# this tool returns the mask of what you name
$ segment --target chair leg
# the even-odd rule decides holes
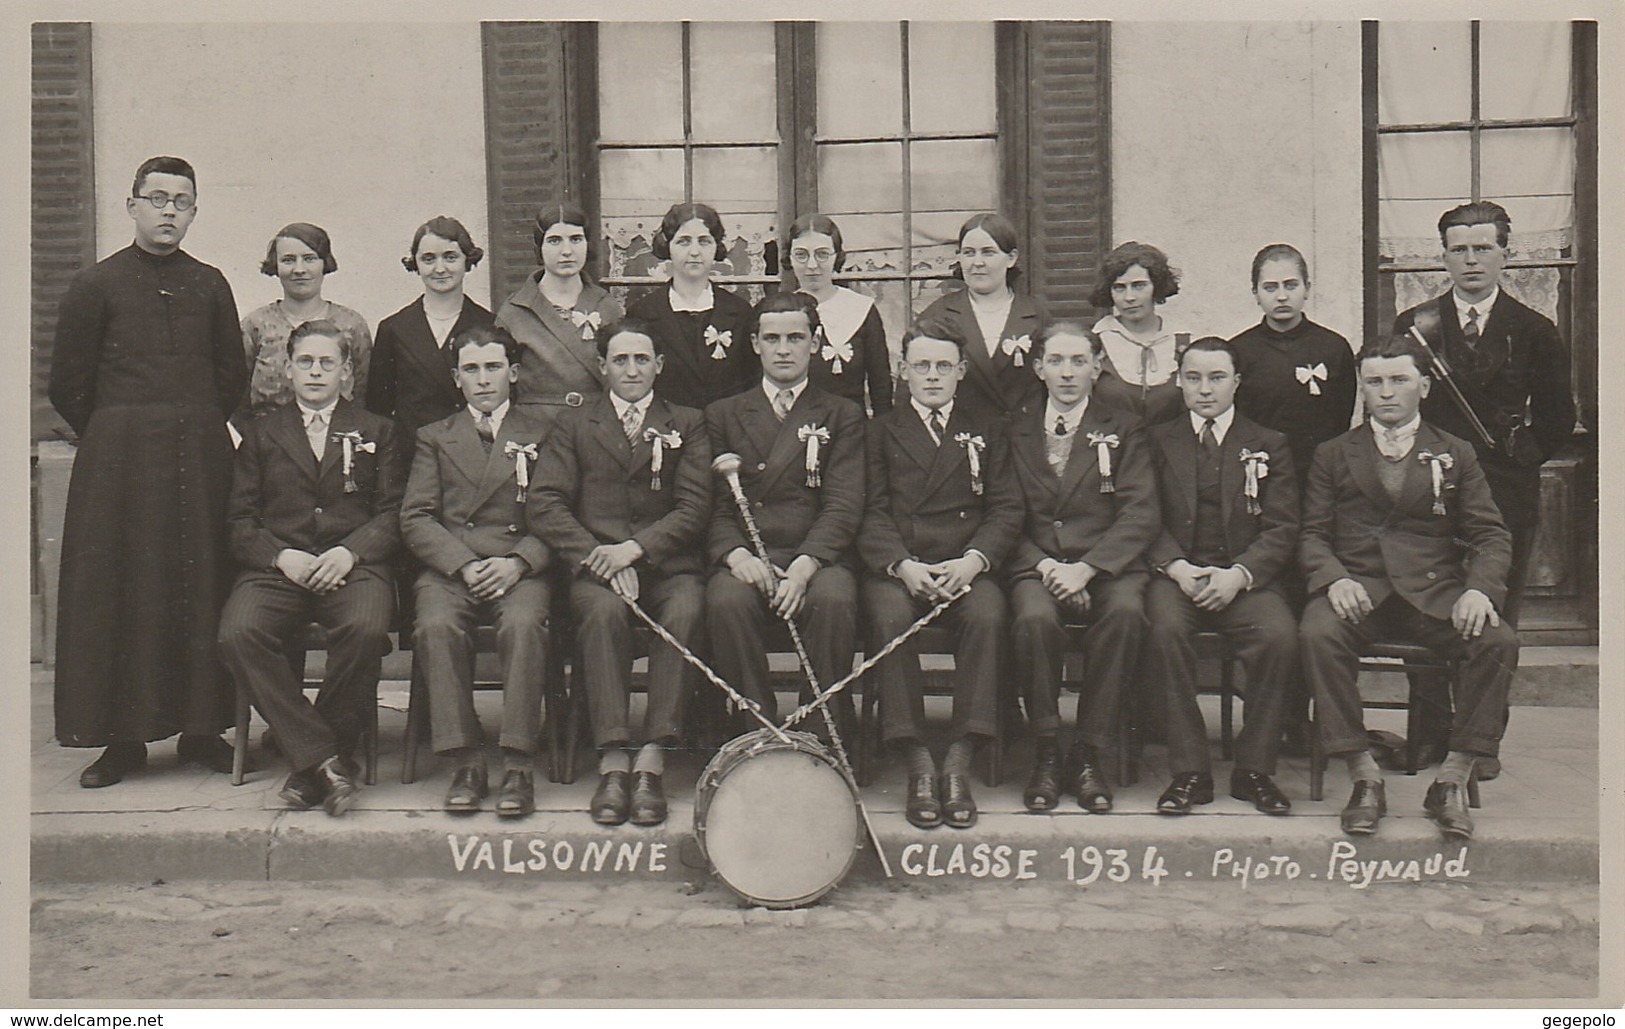
[[[410,784],[416,781],[417,761],[423,717],[423,708],[422,685],[417,657],[414,652],[412,663],[409,691],[407,722],[405,732],[402,769],[400,778],[401,784]]]
[[[861,715],[858,728],[856,778],[859,786],[867,786],[872,783],[878,756],[878,740],[879,728],[877,691],[866,684],[861,693],[860,709]]]
[[[1310,766],[1310,796],[1312,801],[1319,802],[1324,798],[1324,777],[1326,765],[1326,757],[1319,734],[1312,698],[1309,706]]]
[[[576,780],[579,748],[583,724],[589,720],[583,685],[578,674],[569,678],[565,696],[561,728],[564,735],[563,753],[556,769],[559,784],[572,784]],[[572,671],[580,668],[579,660],[572,661]]]
[[[1138,779],[1138,764],[1137,741],[1129,705],[1131,701],[1125,696],[1120,706],[1117,731],[1118,769],[1118,785],[1125,787],[1134,785]],[[1078,701],[1081,709],[1083,702],[1081,693]]]
[[[1417,775],[1421,743],[1420,739],[1423,723],[1421,707],[1417,690],[1418,685],[1431,682],[1431,676],[1407,668],[1408,691],[1407,698],[1407,724],[1405,758],[1406,775],[1413,776]]]
[[[1001,701],[996,708],[995,727],[995,735],[988,745],[988,772],[986,783],[991,788],[997,788],[1002,781],[1004,750],[1004,743],[1008,729],[1007,706]]]
[[[245,780],[246,759],[248,743],[250,716],[250,708],[248,692],[238,683],[234,686],[235,702],[235,725],[233,745],[233,773],[232,782],[234,786],[242,785]]]
[[[1468,798],[1470,807],[1476,809],[1481,806],[1480,802],[1478,772],[1476,761],[1469,770],[1467,785]]]
[[[1233,759],[1233,717],[1234,681],[1233,660],[1221,654],[1220,661],[1221,672],[1220,689],[1221,717],[1221,756],[1228,761]]]
[[[369,705],[364,732],[364,749],[365,757],[364,784],[368,786],[376,785],[379,746],[378,705],[376,694]]]

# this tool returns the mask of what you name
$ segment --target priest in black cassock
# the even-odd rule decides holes
[[[180,733],[179,757],[224,772],[231,768],[231,748],[217,734],[233,721],[229,685],[216,650],[216,623],[234,571],[225,549],[224,518],[232,471],[232,447],[225,420],[245,390],[246,374],[236,305],[223,274],[178,249],[197,212],[195,171],[179,157],[154,157],[140,165],[125,207],[135,226],[135,242],[75,276],[61,304],[49,386],[50,402],[79,436],[64,525],[58,620],[55,692],[56,735],[62,746],[107,748],[79,779],[86,789],[111,785],[146,764],[146,744]]]

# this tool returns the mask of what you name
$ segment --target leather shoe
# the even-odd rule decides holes
[[[455,813],[467,813],[479,810],[480,803],[488,793],[488,774],[485,765],[465,765],[456,770],[444,801],[444,806],[447,811]]]
[[[296,771],[290,774],[279,792],[279,796],[291,810],[308,810],[322,803],[324,792],[324,788],[314,771],[309,769]]]
[[[940,783],[941,813],[943,822],[949,826],[958,829],[968,829],[976,824],[978,813],[967,776],[955,773],[942,775]]]
[[[1092,813],[1107,813],[1112,810],[1113,798],[1104,776],[1100,770],[1098,754],[1091,748],[1084,748],[1074,752],[1073,759],[1074,771],[1071,784],[1080,807]]]
[[[1232,798],[1252,803],[1258,811],[1270,815],[1284,815],[1290,812],[1291,803],[1268,775],[1251,771],[1233,770],[1230,782],[1230,794]]]
[[[341,759],[335,756],[327,759],[317,766],[315,773],[324,791],[322,802],[324,809],[329,816],[338,817],[348,811],[353,804],[359,789],[355,781],[347,774]]]
[[[1424,809],[1430,818],[1435,820],[1446,837],[1463,841],[1470,841],[1473,835],[1474,825],[1468,810],[1469,805],[1466,789],[1458,783],[1436,781],[1428,788],[1424,802]]]
[[[664,795],[660,775],[652,772],[634,772],[630,802],[630,821],[637,826],[652,826],[662,824],[667,816],[667,802]]]
[[[1061,774],[1059,747],[1051,738],[1037,742],[1032,773],[1023,795],[1024,804],[1029,811],[1040,812],[1050,811],[1057,807],[1061,792],[1060,782]]]
[[[908,783],[908,797],[905,813],[907,820],[917,827],[927,829],[940,825],[942,820],[942,808],[936,793],[936,780],[934,775],[910,775]]]
[[[1340,814],[1340,822],[1343,832],[1352,835],[1374,835],[1377,831],[1380,817],[1386,814],[1385,785],[1380,781],[1356,780],[1347,804]]]
[[[627,821],[630,811],[630,772],[613,771],[604,774],[590,801],[590,810],[594,821],[599,824],[611,826],[620,825]]]
[[[181,763],[191,763],[200,765],[218,773],[233,773],[234,748],[219,736],[181,734],[177,744],[177,754]],[[255,771],[250,755],[245,755],[245,771]]]
[[[97,759],[82,771],[79,781],[82,788],[102,788],[118,783],[128,774],[145,767],[147,754],[145,743],[116,742],[109,745]]]
[[[535,793],[533,772],[520,769],[509,769],[505,774],[496,802],[496,812],[500,818],[515,818],[527,816],[535,810]]]
[[[1214,797],[1213,782],[1211,774],[1192,772],[1185,772],[1175,775],[1169,785],[1162,793],[1157,802],[1157,811],[1161,814],[1183,815],[1190,813],[1194,806],[1213,802]]]

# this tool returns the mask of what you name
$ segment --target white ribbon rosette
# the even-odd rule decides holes
[[[1268,477],[1270,454],[1266,451],[1253,451],[1243,447],[1239,455],[1245,469],[1244,494],[1246,498],[1246,508],[1248,513],[1255,516],[1261,514],[1261,508],[1259,500],[1259,481]]]
[[[595,338],[596,331],[601,327],[602,319],[600,312],[596,311],[584,313],[577,311],[571,311],[571,319],[575,326],[581,329],[582,340],[591,341]]]
[[[797,439],[806,443],[806,454],[805,463],[807,488],[817,488],[821,487],[820,447],[831,441],[831,434],[827,427],[812,425],[803,425],[797,431]]]
[[[1310,396],[1319,396],[1323,393],[1319,384],[1328,380],[1328,369],[1324,363],[1317,363],[1313,365],[1296,366],[1295,373],[1298,383],[1306,385]]]
[[[830,343],[821,326],[817,330],[818,338],[823,341],[819,352],[822,359],[829,363],[831,374],[836,375],[842,374],[844,369],[844,363],[849,363],[854,360],[855,353],[850,339],[840,344]]]
[[[1418,456],[1420,461],[1430,466],[1433,497],[1432,514],[1444,516],[1447,512],[1443,497],[1444,487],[1443,472],[1453,467],[1455,462],[1452,454],[1448,452],[1434,453],[1428,450],[1422,450]]]
[[[732,334],[731,330],[718,331],[715,326],[707,325],[704,331],[704,344],[711,348],[710,357],[714,360],[723,360],[727,357],[728,351],[732,344]]]
[[[343,492],[348,493],[356,493],[358,488],[353,476],[354,458],[355,453],[376,453],[376,443],[372,441],[365,441],[358,429],[349,431],[333,433],[330,439],[342,444],[342,470],[344,477]]]
[[[985,441],[981,435],[973,435],[967,432],[961,432],[954,436],[954,441],[965,447],[970,471],[972,492],[979,496],[985,491],[981,473],[981,457],[985,447]]]
[[[521,445],[516,441],[510,440],[505,442],[503,452],[506,457],[514,458],[515,463],[516,501],[522,503],[526,502],[529,482],[529,464],[538,459],[537,444],[533,443]]]
[[[1101,482],[1099,492],[1104,494],[1116,492],[1112,469],[1110,451],[1120,446],[1120,440],[1116,434],[1091,431],[1086,434],[1086,443],[1096,448]]]
[[[676,428],[667,433],[662,433],[658,428],[651,426],[644,430],[643,438],[651,443],[652,451],[650,464],[651,474],[650,491],[658,491],[662,489],[661,474],[663,468],[664,452],[668,450],[679,450],[683,445],[683,440]]]
[[[1026,334],[1017,337],[1005,338],[1000,345],[1000,349],[1008,356],[1012,357],[1012,362],[1015,367],[1022,367],[1024,363],[1024,356],[1030,352],[1032,341],[1030,335]]]

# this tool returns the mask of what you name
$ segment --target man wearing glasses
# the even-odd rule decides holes
[[[224,546],[224,521],[233,455],[225,420],[245,392],[246,374],[235,300],[222,273],[178,249],[198,210],[195,171],[179,157],[154,157],[140,165],[125,207],[136,229],[134,243],[76,275],[61,303],[49,385],[50,401],[79,438],[64,526],[57,637],[56,736],[64,746],[106,748],[79,778],[83,788],[108,787],[146,764],[148,743],[179,734],[178,757],[221,772],[231,769],[231,749],[217,734],[232,721],[230,691],[215,646],[217,616],[230,585],[231,565]]]

